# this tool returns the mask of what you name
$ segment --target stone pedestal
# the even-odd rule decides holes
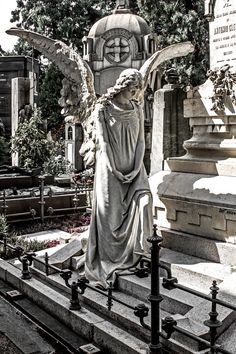
[[[186,93],[176,84],[166,84],[163,88],[156,91],[154,98],[154,109],[153,120],[151,160],[151,175],[164,169],[164,162],[168,157],[175,156],[180,156],[184,153],[183,144],[184,140],[188,139],[190,135],[188,122],[183,115],[183,101],[186,97]]]
[[[16,78],[12,79],[12,107],[11,112],[12,110],[11,121],[11,132],[12,136],[14,136],[19,124],[19,110],[27,104],[31,104],[33,107],[33,102],[30,101],[30,82],[31,82],[29,78],[19,77],[20,78]],[[12,165],[14,166],[18,166],[19,164],[18,157],[18,153],[13,153],[12,156]]]
[[[184,109],[185,117],[189,119],[193,134],[192,138],[184,142],[186,155],[182,157],[175,157],[167,159],[168,170],[159,173],[151,177],[150,181],[154,197],[155,216],[159,226],[163,228],[164,243],[166,246],[184,253],[235,266],[236,262],[236,179],[236,142],[235,138],[236,128],[236,108],[229,96],[224,97],[224,111],[216,111],[212,109],[213,84],[209,80],[198,89],[188,93],[188,97],[184,103]]]

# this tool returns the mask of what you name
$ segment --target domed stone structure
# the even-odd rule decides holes
[[[107,88],[113,86],[120,73],[126,68],[134,68],[139,69],[145,61],[156,49],[156,36],[152,34],[148,25],[144,19],[136,15],[132,14],[129,8],[128,1],[122,0],[118,0],[116,8],[111,15],[105,17],[96,22],[92,27],[87,37],[83,38],[83,57],[89,64],[94,74],[95,80],[95,87],[97,94],[101,95],[106,92]]]

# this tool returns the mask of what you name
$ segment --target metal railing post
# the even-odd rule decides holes
[[[214,347],[216,343],[217,329],[219,327],[222,325],[222,322],[217,319],[218,315],[218,313],[216,310],[216,306],[217,306],[216,302],[213,301],[216,300],[219,288],[217,287],[217,283],[214,279],[212,286],[210,287],[213,303],[212,301],[211,307],[211,311],[209,314],[209,320],[204,321],[204,323],[208,328],[209,326],[210,342],[211,346]],[[209,354],[213,354],[217,353],[216,349],[212,348],[211,349],[209,352]]]
[[[40,198],[39,202],[40,206],[40,214],[41,222],[44,223],[45,206],[44,193],[44,183],[45,177],[43,176],[39,176],[40,184],[40,188],[39,186],[40,192]]]
[[[21,260],[22,264],[22,274],[21,278],[26,280],[27,279],[31,279],[31,274],[29,270],[29,261],[26,255],[24,256],[23,256]]]
[[[45,252],[45,258],[44,256],[45,264],[45,271],[47,277],[49,274],[49,265],[48,267],[49,263],[49,257],[47,252]]]
[[[108,292],[108,296],[107,305],[106,303],[109,312],[110,310],[111,312],[111,308],[113,305],[113,301],[112,297],[113,293],[113,287],[112,282],[109,283]]]
[[[3,253],[5,258],[7,258],[7,235],[8,234],[4,233],[3,238],[3,243],[4,241],[3,248]]]
[[[163,299],[160,293],[160,259],[159,261],[160,256],[159,254],[161,249],[160,244],[162,242],[163,238],[157,235],[157,227],[158,226],[154,225],[153,230],[153,235],[146,240],[153,245],[150,247],[151,253],[151,293],[148,298],[151,304],[151,342],[149,348],[151,354],[162,354],[162,346],[160,342],[160,303]]]
[[[81,308],[80,302],[78,296],[78,286],[77,282],[73,281],[75,282],[72,282],[71,287],[71,296],[70,305],[69,309],[72,310],[80,310]]]

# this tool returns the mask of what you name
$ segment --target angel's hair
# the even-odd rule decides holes
[[[136,69],[127,69],[123,71],[122,71],[120,75],[115,84],[115,86],[108,89],[106,94],[104,94],[99,98],[98,102],[105,104],[109,101],[110,101],[117,95],[128,87],[132,87],[137,89],[138,90],[142,90],[143,86],[143,78],[141,73]]]

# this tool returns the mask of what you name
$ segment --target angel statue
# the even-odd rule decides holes
[[[132,266],[137,260],[139,252],[147,251],[146,238],[152,234],[152,200],[147,175],[143,164],[144,150],[144,122],[142,101],[150,73],[158,68],[164,61],[172,58],[186,55],[194,50],[190,42],[176,44],[154,53],[139,70],[135,69],[127,69],[122,72],[116,82],[115,86],[111,88],[97,100],[93,85],[93,75],[88,65],[79,55],[63,43],[48,38],[35,33],[17,28],[8,30],[8,34],[15,34],[26,40],[49,59],[55,62],[65,76],[62,103],[66,114],[71,114],[84,126],[85,140],[81,152],[84,156],[86,166],[93,164],[96,157],[93,208],[85,261],[85,275],[91,284],[106,289],[111,281],[114,285],[117,273]]]

